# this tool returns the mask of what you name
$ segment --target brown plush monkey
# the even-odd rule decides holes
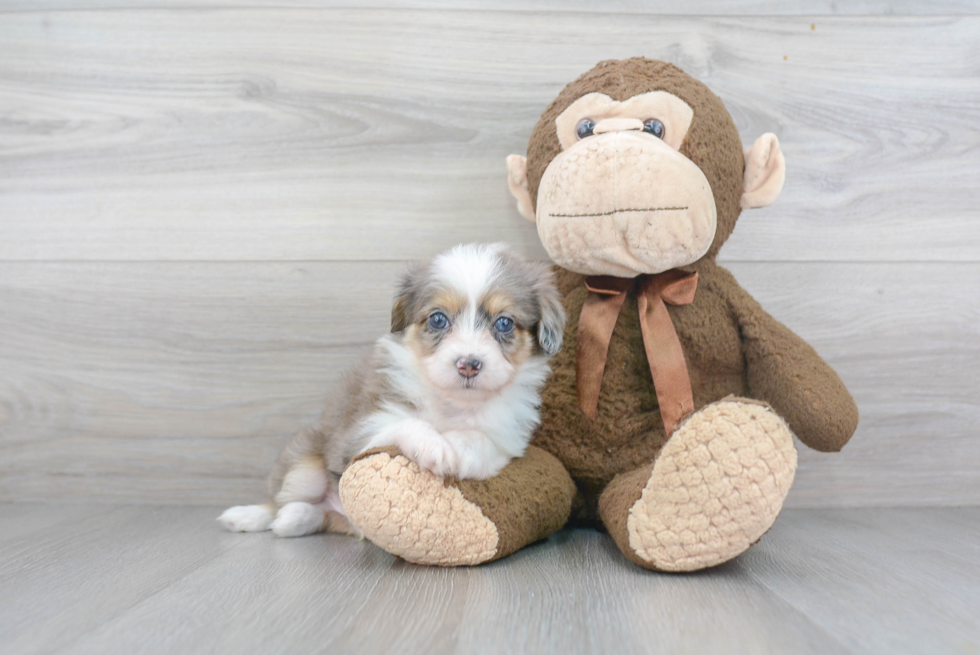
[[[554,262],[569,318],[564,349],[553,361],[553,373],[543,395],[542,424],[527,455],[488,481],[442,481],[420,470],[396,451],[370,452],[351,464],[341,482],[341,500],[354,523],[377,545],[412,562],[444,565],[475,564],[503,557],[575,520],[602,523],[628,559],[651,570],[689,571],[717,565],[742,553],[772,526],[793,480],[797,460],[792,435],[819,451],[838,451],[854,433],[858,418],[856,406],[839,378],[806,343],[767,314],[714,259],[743,209],[768,205],[778,196],[784,180],[784,162],[775,135],[765,134],[743,153],[737,130],[721,101],[705,86],[668,63],[638,58],[603,62],[567,86],[545,111],[531,135],[527,157],[508,157],[509,185],[522,214],[536,222],[541,239]]]

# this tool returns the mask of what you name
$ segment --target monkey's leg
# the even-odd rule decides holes
[[[528,544],[546,537],[563,526],[568,519],[576,489],[568,473],[556,458],[540,449],[530,446],[523,457],[512,461],[494,478],[483,481],[443,479],[421,469],[394,448],[376,449],[363,454],[349,465],[340,481],[340,498],[349,519],[371,541],[388,552],[415,563],[442,566],[475,565],[504,557]]]
[[[671,571],[691,571],[718,565],[741,554],[762,537],[775,521],[793,480],[798,459],[789,426],[763,402],[731,397],[707,406],[690,416],[677,428],[655,461],[645,467],[617,476],[605,489],[599,501],[600,516],[622,552],[633,562],[648,569]]]

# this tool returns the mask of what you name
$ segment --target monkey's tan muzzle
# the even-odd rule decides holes
[[[622,277],[659,273],[697,260],[708,250],[714,237],[717,223],[716,207],[710,185],[701,170],[686,157],[657,138],[624,125],[584,139],[555,157],[544,173],[540,184],[537,205],[537,226],[543,244],[554,261],[571,270],[586,275],[611,275]]]

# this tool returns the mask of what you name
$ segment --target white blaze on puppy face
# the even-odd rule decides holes
[[[434,275],[440,283],[459,292],[474,306],[476,302],[494,282],[499,274],[502,264],[499,253],[504,249],[503,244],[475,245],[457,246],[435,258],[432,263]]]
[[[503,248],[495,244],[488,246],[460,246],[436,258],[428,270],[419,272],[415,281],[402,292],[413,297],[412,307],[404,312],[411,315],[411,324],[405,328],[404,342],[416,355],[426,378],[436,387],[454,396],[477,398],[499,391],[513,382],[521,365],[535,353],[535,340],[531,329],[542,323],[541,269],[502,254]],[[470,361],[477,370],[475,375],[462,375],[460,366]]]
[[[426,375],[436,386],[451,392],[470,390],[492,392],[501,389],[512,381],[516,372],[516,367],[503,356],[500,345],[494,338],[487,327],[474,328],[475,318],[467,311],[451,328],[447,336],[431,354],[423,356],[422,361]],[[480,362],[480,370],[473,378],[466,378],[460,375],[457,363],[462,358],[472,358]]]

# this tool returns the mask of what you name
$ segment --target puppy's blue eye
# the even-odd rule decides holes
[[[513,319],[506,317],[501,317],[496,320],[494,326],[495,330],[500,333],[506,334],[511,332],[514,328],[514,323]]]
[[[428,326],[432,329],[438,331],[444,330],[449,325],[449,321],[445,314],[439,312],[435,312],[428,317]]]

